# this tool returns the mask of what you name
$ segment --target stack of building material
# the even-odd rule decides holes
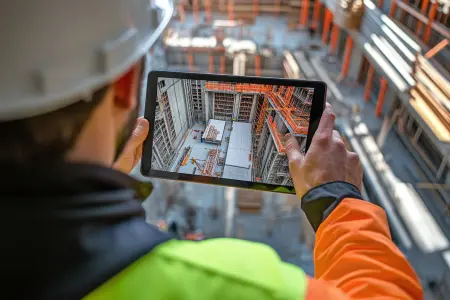
[[[450,82],[440,73],[422,56],[418,56],[413,76],[417,83],[411,90],[410,93],[412,97],[410,103],[431,129],[441,142],[450,142]]]
[[[208,127],[208,130],[206,134],[206,140],[211,141],[215,141],[219,132],[213,125],[212,125]]]

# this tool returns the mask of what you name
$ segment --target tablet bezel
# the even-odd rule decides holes
[[[144,116],[150,123],[150,130],[147,138],[144,144],[141,165],[141,174],[146,177],[152,177],[182,181],[187,181],[197,183],[202,183],[243,188],[261,191],[268,191],[292,194],[295,194],[295,188],[289,186],[268,184],[260,182],[250,182],[238,180],[212,177],[156,170],[151,169],[151,163],[153,139],[153,125],[155,116],[158,78],[170,78],[229,82],[271,85],[302,87],[314,88],[313,100],[312,101],[310,121],[306,143],[306,151],[308,150],[312,140],[313,135],[317,128],[326,103],[326,83],[319,81],[312,81],[293,79],[247,76],[223,75],[215,74],[167,71],[151,71],[148,75],[146,101],[145,105]]]

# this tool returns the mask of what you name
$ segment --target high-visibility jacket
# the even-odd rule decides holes
[[[30,184],[29,189],[19,191],[16,174],[12,174],[0,184],[0,190],[14,201],[0,202],[0,210],[7,213],[0,221],[1,234],[6,241],[1,249],[9,260],[5,262],[4,273],[9,274],[3,291],[7,298],[48,299],[193,299],[386,299],[423,299],[422,291],[417,276],[403,255],[392,241],[385,213],[380,207],[364,201],[355,187],[347,183],[339,182],[329,183],[311,190],[302,200],[302,207],[317,234],[314,251],[315,277],[310,279],[300,268],[281,261],[276,252],[266,245],[241,240],[222,238],[197,242],[175,240],[155,228],[144,223],[138,203],[132,199],[146,188],[129,177],[111,170],[94,166],[67,165],[49,170],[35,178],[37,170],[28,173],[37,181]],[[20,173],[20,179],[27,180],[26,176]],[[70,174],[71,180],[64,176]]]

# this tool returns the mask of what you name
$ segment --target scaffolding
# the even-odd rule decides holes
[[[162,106],[162,110],[164,114],[164,118],[166,119],[167,127],[169,136],[173,139],[176,137],[172,114],[171,112],[170,105],[167,93],[166,91],[161,93],[161,97],[160,102]]]
[[[272,109],[280,111],[280,113],[289,125],[294,134],[307,134],[309,120],[308,120],[312,99],[313,89],[279,86],[241,83],[206,82],[206,89],[212,91],[223,91],[245,93],[265,94],[265,97],[269,97],[273,105]],[[260,133],[267,113],[261,110],[258,116],[258,121],[256,129],[256,134]],[[264,110],[269,109],[265,99],[263,105]],[[301,101],[293,101],[295,100],[293,96],[296,92],[296,97]],[[299,95],[299,93],[303,93],[304,95]]]
[[[231,120],[233,116],[233,110],[234,106],[235,96],[234,94],[218,93],[214,93],[214,119],[223,120]]]
[[[243,122],[249,122],[251,114],[251,112],[253,104],[254,95],[248,94],[242,94],[240,102],[239,110],[238,121]]]
[[[267,121],[269,126],[269,130],[271,131],[273,137],[277,148],[279,153],[285,153],[285,148],[282,142],[278,131],[276,122],[273,120],[272,116],[268,116]]]
[[[221,151],[217,149],[210,149],[208,152],[208,156],[203,169],[202,170],[202,175],[205,175],[213,177],[215,176],[214,173],[215,168],[218,163],[219,159],[219,155]]]

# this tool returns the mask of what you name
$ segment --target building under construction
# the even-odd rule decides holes
[[[152,163],[154,169],[191,174],[270,183],[293,185],[288,170],[288,163],[281,137],[289,132],[297,136],[300,144],[305,145],[313,95],[313,89],[280,86],[203,81],[180,79],[160,78],[158,82],[157,103]]]

